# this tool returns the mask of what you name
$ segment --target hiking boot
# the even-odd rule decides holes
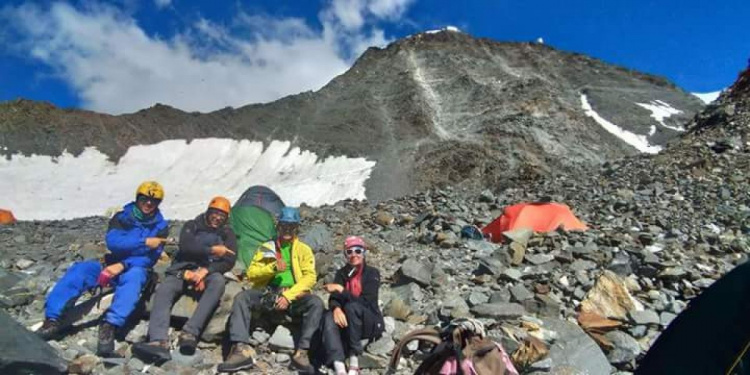
[[[115,356],[115,335],[116,327],[108,322],[103,322],[99,327],[98,336],[97,355],[101,357],[111,357]]]
[[[243,343],[235,343],[232,348],[226,360],[216,368],[218,372],[235,372],[248,369],[254,367],[255,361],[254,357],[255,353],[254,349],[249,344]]]
[[[311,364],[308,357],[308,350],[304,349],[298,349],[294,354],[291,360],[291,365],[297,370],[303,373],[311,374],[315,373],[315,369]]]
[[[195,353],[198,342],[198,340],[196,336],[184,331],[179,335],[178,344],[179,350],[181,354],[188,355],[192,355]]]
[[[152,363],[158,366],[170,360],[171,360],[170,348],[168,341],[152,341],[150,342],[143,342],[134,344],[132,348],[133,355],[141,360],[145,363]]]
[[[34,333],[38,334],[36,335],[46,341],[47,340],[51,340],[57,337],[60,331],[61,327],[60,323],[56,320],[50,319],[45,319],[42,326]]]

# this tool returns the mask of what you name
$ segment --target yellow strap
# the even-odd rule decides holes
[[[735,368],[739,363],[740,362],[742,357],[743,357],[750,347],[750,340],[749,340],[738,357],[736,359],[730,368],[727,372],[726,375],[730,375]]]

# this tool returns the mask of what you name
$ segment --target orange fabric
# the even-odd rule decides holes
[[[0,209],[0,225],[8,224],[12,224],[16,222],[16,220],[12,212],[8,210],[6,210]]]
[[[506,207],[502,215],[482,229],[483,234],[489,235],[492,242],[503,242],[502,232],[523,228],[529,228],[538,232],[546,232],[553,231],[562,226],[564,230],[586,230],[589,228],[573,214],[569,207],[563,204],[555,203],[522,203]]]

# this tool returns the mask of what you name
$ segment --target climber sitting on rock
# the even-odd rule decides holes
[[[301,331],[296,350],[292,358],[292,365],[299,370],[308,373],[314,371],[307,356],[312,337],[318,327],[323,311],[323,303],[321,299],[310,292],[317,280],[314,257],[311,248],[297,238],[300,221],[300,213],[296,208],[284,207],[277,224],[278,239],[263,244],[256,253],[247,271],[247,278],[254,288],[240,293],[235,297],[229,322],[229,336],[232,346],[226,361],[217,367],[219,372],[234,372],[254,367],[255,362],[254,351],[249,344],[253,311],[264,310],[275,311],[275,317],[286,315],[301,322]]]
[[[124,325],[128,317],[134,310],[148,281],[151,269],[162,253],[168,234],[168,223],[162,216],[158,208],[164,197],[164,190],[158,182],[148,181],[143,183],[137,188],[135,201],[128,204],[111,218],[106,236],[106,243],[109,253],[100,260],[88,260],[73,264],[53,288],[46,301],[45,310],[45,321],[36,334],[47,340],[57,337],[62,327],[61,322],[65,309],[73,304],[84,292],[111,285],[114,287],[114,298],[99,327],[97,354],[103,357],[114,356],[115,330]]]
[[[344,254],[348,263],[336,272],[334,282],[324,286],[325,290],[330,293],[329,305],[330,311],[325,313],[322,323],[322,341],[326,356],[326,363],[334,369],[336,375],[358,375],[360,370],[358,358],[363,352],[362,340],[371,340],[379,338],[384,330],[384,320],[378,305],[378,297],[380,285],[380,274],[378,269],[367,265],[365,261],[366,246],[364,240],[357,236],[348,236],[345,241]],[[344,362],[347,352],[349,356],[349,368],[348,373]]]
[[[151,311],[148,333],[148,342],[134,345],[133,354],[146,362],[162,363],[171,359],[168,332],[172,307],[179,297],[191,290],[200,297],[196,310],[183,327],[177,344],[182,354],[191,355],[195,352],[200,334],[218,305],[225,290],[225,280],[223,274],[231,270],[236,260],[237,240],[228,222],[230,211],[230,203],[225,197],[215,197],[210,202],[206,211],[184,225],[179,237],[179,248],[171,265],[166,271],[165,279],[159,284],[156,290]]]

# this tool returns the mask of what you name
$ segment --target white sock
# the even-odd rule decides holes
[[[334,369],[337,375],[346,373],[346,367],[344,363],[340,361],[334,361],[333,364]]]
[[[349,366],[359,368],[358,357],[355,355],[353,355],[349,357]]]

